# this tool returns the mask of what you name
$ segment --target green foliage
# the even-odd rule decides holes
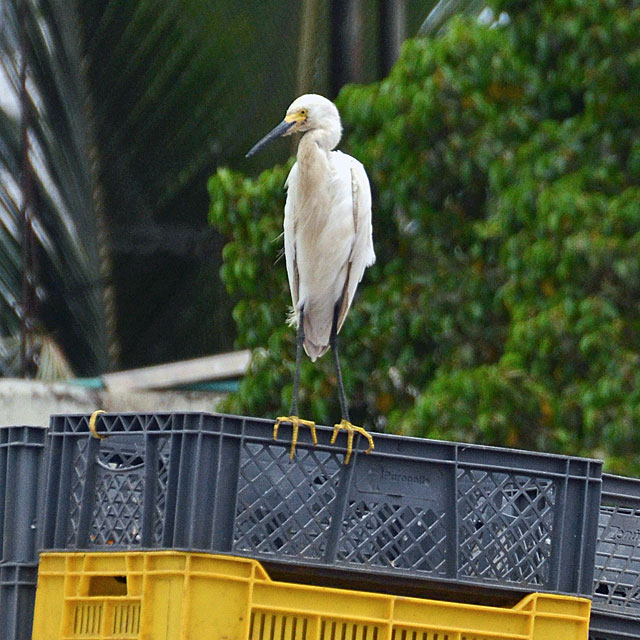
[[[347,388],[357,420],[369,427],[410,434],[605,457],[612,471],[639,472],[640,440],[640,95],[627,89],[640,84],[640,59],[634,34],[640,33],[640,9],[636,3],[594,3],[583,0],[494,3],[497,10],[507,9],[512,21],[507,28],[489,29],[466,19],[455,20],[442,38],[408,41],[391,75],[379,84],[346,87],[337,100],[347,131],[343,146],[365,164],[374,186],[374,236],[378,261],[367,273],[341,336]],[[289,299],[284,263],[277,261],[287,167],[277,167],[252,180],[225,170],[210,179],[211,222],[229,237],[221,276],[237,300],[238,345],[254,349],[253,368],[227,406],[231,410],[272,416],[288,407],[294,364],[294,332],[284,324]],[[339,416],[330,358],[315,364],[305,361],[302,373],[302,413],[325,423]]]

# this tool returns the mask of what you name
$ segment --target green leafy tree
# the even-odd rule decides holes
[[[357,420],[369,427],[410,434],[606,457],[610,469],[631,472],[640,470],[633,456],[640,452],[640,332],[640,261],[640,96],[630,89],[640,82],[637,34],[640,30],[640,7],[637,2],[618,3],[557,0],[550,2],[494,2],[494,11],[508,11],[510,25],[492,30],[466,17],[453,20],[441,38],[409,40],[388,78],[374,85],[345,87],[337,100],[347,131],[343,146],[365,164],[374,186],[374,238],[379,262],[366,273],[359,295],[341,334],[347,387]],[[223,280],[238,302],[234,310],[239,345],[253,348],[252,370],[226,408],[271,417],[289,403],[293,370],[294,334],[284,323],[289,300],[284,263],[278,261],[286,166],[270,170],[253,179],[222,169],[209,181],[212,223],[230,238],[224,252]],[[330,358],[302,367],[301,413],[327,423],[339,415]]]

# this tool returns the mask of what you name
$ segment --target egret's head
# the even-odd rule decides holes
[[[253,155],[269,142],[278,137],[298,132],[304,132],[315,129],[322,129],[326,131],[328,144],[328,148],[334,148],[339,141],[342,129],[339,114],[335,105],[329,100],[317,94],[306,94],[297,98],[288,108],[284,120],[256,144],[246,155],[249,157]]]
[[[285,118],[285,122],[293,123],[293,127],[284,135],[298,131],[302,132],[316,128],[329,128],[341,127],[339,114],[335,105],[329,100],[317,94],[306,94],[296,99],[290,106],[287,111]]]

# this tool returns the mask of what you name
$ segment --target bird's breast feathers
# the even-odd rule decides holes
[[[323,302],[330,311],[337,302],[346,296],[344,314],[347,311],[365,268],[374,261],[371,233],[371,200],[369,183],[362,165],[356,159],[337,151],[325,153],[325,161],[303,169],[300,160],[293,167],[286,183],[288,190],[285,207],[284,240],[288,274],[294,306],[310,305],[312,301]]]

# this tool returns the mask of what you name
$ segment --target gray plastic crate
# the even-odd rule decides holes
[[[638,640],[639,636],[637,630],[633,631],[633,623],[629,624],[623,617],[607,615],[600,612],[592,610],[589,626],[589,640]]]
[[[604,474],[601,501],[595,563],[592,613],[590,632],[592,640],[622,640],[640,638],[640,480]]]
[[[37,548],[36,543],[39,512],[43,493],[44,469],[44,450],[47,428],[38,426],[1,426],[0,431],[0,539],[2,543],[0,550],[0,563],[29,563],[37,560]]]
[[[173,548],[228,553],[261,559],[280,573],[304,579],[311,573],[341,585],[355,581],[364,589],[423,583],[437,584],[438,593],[490,593],[504,596],[539,591],[591,595],[602,463],[591,460],[377,434],[375,452],[364,456],[362,440],[349,465],[343,465],[346,439],[342,434],[335,445],[329,445],[331,428],[318,427],[319,446],[311,446],[309,434],[303,430],[294,460],[289,460],[290,429],[283,428],[277,442],[271,438],[273,422],[234,416],[185,413],[179,414],[102,414],[96,427],[111,436],[101,440],[88,434],[88,415],[52,416],[43,545],[44,549],[71,550]]]
[[[24,640],[31,637],[38,567],[36,563],[25,564],[15,563],[0,564],[0,640]]]

